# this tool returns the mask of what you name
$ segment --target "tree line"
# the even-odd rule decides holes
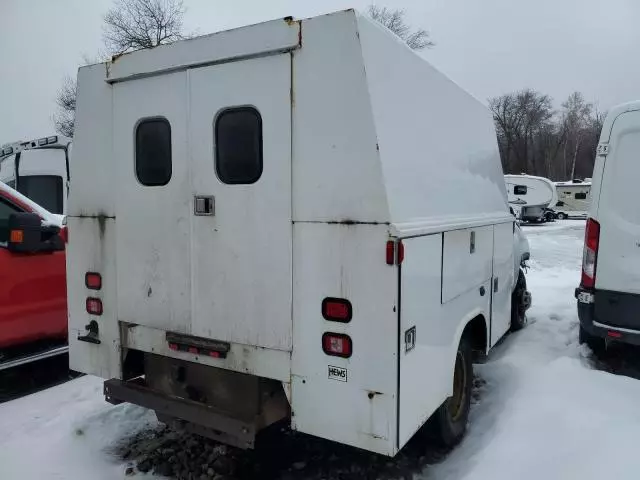
[[[554,109],[552,98],[533,89],[525,89],[520,91],[499,96],[489,100],[489,106],[493,114],[502,164],[504,172],[516,174],[524,173],[546,177],[557,181],[591,177],[595,158],[595,154],[605,114],[597,110],[593,103],[587,102],[581,92],[574,92],[563,102],[559,110]]]
[[[604,117],[580,92],[571,93],[558,111],[554,109],[551,97],[531,89],[524,90],[499,96],[488,100],[494,118],[503,169],[505,173],[525,173],[547,177],[555,180],[591,177],[598,140]],[[97,57],[102,60],[138,49],[152,48],[190,37],[183,29],[183,17],[186,11],[181,0],[114,0],[112,6],[104,16],[103,34],[104,52]],[[400,37],[413,50],[422,50],[436,45],[424,28],[415,28],[407,22],[405,11],[371,4],[367,11],[368,15]],[[58,111],[54,118],[54,124],[57,132],[72,137],[74,129],[77,86],[75,79],[66,78],[57,96]]]

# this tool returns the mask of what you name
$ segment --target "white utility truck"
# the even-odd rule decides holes
[[[155,410],[160,420],[235,445],[250,448],[259,429],[286,418],[295,430],[393,457],[430,417],[447,445],[460,440],[467,422],[472,382],[471,352],[484,356],[513,325],[521,328],[530,296],[514,276],[525,252],[514,255],[514,218],[509,212],[491,112],[382,27],[350,10],[301,21],[287,18],[127,54],[105,63],[78,70],[78,105],[68,222],[68,296],[71,368],[107,379],[104,390],[109,402],[131,402]]]
[[[0,147],[0,181],[15,189],[53,214],[63,215],[66,211],[68,193],[69,177],[68,166],[71,147],[71,138],[55,135],[32,140],[11,142]]]
[[[591,198],[585,232],[583,262],[580,286],[575,292],[580,323],[579,340],[597,351],[605,347],[607,342],[619,342],[640,345],[640,209],[632,197],[640,174],[638,155],[640,148],[640,100],[616,106],[610,110],[603,124],[594,167],[591,191]]]

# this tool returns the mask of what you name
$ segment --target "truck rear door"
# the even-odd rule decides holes
[[[291,291],[292,226],[291,219],[291,105],[290,100],[291,58],[289,54],[274,56],[196,69],[189,72],[190,105],[189,120],[189,138],[192,192],[196,198],[211,198],[211,211],[203,216],[196,212],[192,223],[193,334],[242,344],[289,351],[292,345]]]
[[[290,350],[292,345],[291,288],[291,57],[283,54],[187,70],[114,85],[114,156],[118,164],[117,236],[118,314],[119,320],[179,333],[271,349]]]

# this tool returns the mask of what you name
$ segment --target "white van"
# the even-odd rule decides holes
[[[78,106],[68,222],[68,294],[71,369],[105,377],[105,395],[110,402],[128,401],[155,410],[160,420],[239,447],[253,447],[256,432],[275,421],[290,419],[292,429],[393,457],[432,414],[444,443],[453,444],[461,438],[467,422],[472,381],[471,354],[485,355],[511,327],[521,328],[529,297],[517,267],[528,252],[514,254],[514,219],[508,208],[491,112],[383,28],[350,10],[302,21],[287,18],[127,54],[108,63],[80,68],[78,76]]]
[[[15,189],[52,213],[62,215],[66,212],[69,181],[68,164],[71,147],[71,139],[60,135],[54,135],[37,139],[9,143],[0,147],[0,181]]]
[[[632,196],[640,176],[640,163],[637,156],[640,151],[640,100],[615,107],[609,112],[603,125],[592,179],[591,200],[586,228],[581,284],[576,293],[580,323],[580,341],[597,349],[605,345],[605,340],[640,344],[640,211]]]

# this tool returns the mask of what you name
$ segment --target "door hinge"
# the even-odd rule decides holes
[[[597,156],[604,156],[608,155],[609,151],[609,144],[607,143],[599,143],[597,147]]]

